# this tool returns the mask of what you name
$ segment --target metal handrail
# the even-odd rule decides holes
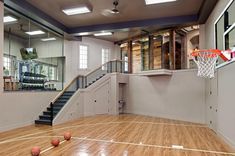
[[[105,65],[110,63],[111,62],[116,62],[114,61],[123,62],[127,62],[127,61],[116,59],[109,61],[105,63],[93,70],[84,76],[86,77],[97,71],[97,70],[101,68]]]
[[[78,77],[79,77],[83,75],[79,75],[75,77],[63,90],[51,101],[53,105],[57,99],[70,87],[73,83],[74,82],[76,81]]]
[[[78,78],[79,77],[81,76],[86,78],[87,77],[101,68],[105,65],[111,62],[116,62],[114,61],[123,62],[127,62],[127,61],[116,59],[109,61],[103,64],[87,74],[85,76],[81,75],[76,76],[63,90],[50,102],[53,104],[54,104],[57,99],[73,84],[73,82],[75,82]]]

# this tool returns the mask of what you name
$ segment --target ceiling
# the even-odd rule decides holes
[[[137,20],[149,19],[167,17],[176,16],[191,15],[198,14],[201,7],[203,3],[203,0],[179,0],[175,2],[155,5],[151,5],[147,6],[144,0],[119,0],[118,8],[121,13],[116,15],[110,16],[105,16],[105,9],[113,9],[113,0],[52,0],[26,0],[26,1],[39,9],[68,27],[75,27],[92,25],[112,23]],[[92,13],[80,15],[67,16],[61,11],[64,7],[68,6],[72,6],[80,4],[87,3],[88,1],[93,7]]]
[[[119,0],[118,10],[121,13],[117,14],[112,14],[107,12],[108,9],[113,9],[113,0],[22,0],[20,1],[8,0],[4,3],[21,12],[29,12],[24,14],[33,18],[46,25],[48,28],[55,29],[55,27],[59,28],[68,34],[78,36],[77,34],[81,32],[90,32],[91,34],[102,31],[108,31],[113,32],[112,36],[95,37],[101,39],[115,42],[143,34],[147,32],[152,32],[161,29],[174,26],[180,26],[191,25],[205,22],[216,4],[218,0],[178,0],[175,2],[151,5],[145,5],[145,0]],[[88,3],[92,5],[93,9],[92,13],[78,15],[68,16],[62,12],[62,8],[78,5]],[[93,34],[88,37],[94,37]]]

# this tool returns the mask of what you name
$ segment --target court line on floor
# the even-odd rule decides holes
[[[7,140],[0,142],[0,146],[2,144],[9,143],[17,141],[21,141],[34,139],[49,138],[63,138],[63,136],[38,136],[36,137],[29,137],[19,138],[12,140],[14,139],[10,140]]]
[[[56,147],[52,146],[40,152],[40,154],[46,153],[47,152],[51,150],[51,149],[58,148]],[[60,145],[66,142],[66,140],[64,140],[60,142],[59,145]]]
[[[173,147],[167,146],[157,145],[145,144],[141,143],[137,144],[138,143],[121,142],[112,140],[108,140],[94,139],[88,138],[72,137],[72,139],[82,140],[89,141],[101,142],[110,143],[118,144],[131,145],[137,146],[152,147],[166,149],[178,150],[185,151],[190,151],[197,152],[210,153],[215,154],[230,155],[235,156],[235,153],[225,152],[216,151],[210,150],[197,149],[191,148],[185,148],[177,149]]]
[[[85,137],[71,137],[71,138],[76,140],[91,141],[97,142],[110,143],[115,144],[132,145],[136,146],[151,147],[165,149],[179,150],[184,151],[190,151],[197,152],[210,153],[215,154],[230,155],[235,156],[235,153],[225,152],[209,150],[200,149],[188,148],[182,147],[184,148],[175,148],[171,146],[153,145],[149,144],[139,143],[123,142],[118,141],[110,140],[94,139]],[[8,142],[20,141],[32,139],[47,138],[63,138],[63,136],[37,136],[39,137],[34,137],[20,138],[17,140],[12,140]],[[42,151],[41,154],[45,153],[50,150],[54,148],[53,146],[50,147]],[[59,143],[62,144],[67,141],[65,140],[64,140]]]
[[[205,125],[198,125],[182,124],[167,123],[149,122],[145,122],[129,121],[124,121],[120,122],[105,122],[90,124],[84,124],[72,126],[63,127],[55,129],[48,130],[41,132],[33,133],[17,137],[8,139],[9,140],[13,140],[21,138],[23,138],[31,136],[45,133],[55,131],[71,128],[83,127],[88,126],[102,125],[113,124],[118,124],[127,123],[134,124],[132,123],[143,124],[149,124],[162,125],[177,126],[192,127],[207,128],[207,126]],[[0,144],[5,141],[7,140],[4,140],[0,142]]]

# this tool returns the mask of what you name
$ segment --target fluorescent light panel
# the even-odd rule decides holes
[[[103,33],[97,33],[93,35],[95,36],[109,36],[113,34],[110,32],[101,32]]]
[[[176,0],[145,0],[146,5],[156,4],[163,3],[171,2],[178,1]]]
[[[13,17],[8,15],[9,16],[4,16],[4,23],[8,23],[17,21],[17,19]]]
[[[24,32],[27,34],[32,36],[35,35],[45,34],[46,33],[40,30],[35,30],[37,31]]]
[[[84,6],[81,6],[74,8],[63,9],[62,11],[67,15],[72,15],[81,14],[90,13],[91,11],[91,10],[88,6],[82,5]]]
[[[82,32],[77,34],[80,36],[90,35],[89,34],[88,32],[87,32]]]
[[[44,38],[40,40],[42,41],[53,41],[57,39],[53,37],[51,38]]]

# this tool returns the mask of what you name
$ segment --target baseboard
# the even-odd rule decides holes
[[[28,122],[13,124],[1,127],[0,128],[0,132],[8,131],[11,130],[22,127],[28,126],[33,124],[35,122],[31,121],[26,121]]]
[[[136,111],[132,111],[126,110],[123,112],[130,114],[140,115],[147,116],[162,118],[168,119],[181,121],[194,123],[201,124],[205,124],[207,123],[202,121],[200,122],[201,121],[192,120],[188,120],[180,118],[174,118],[173,116],[169,115],[155,114],[142,112]]]
[[[217,135],[228,144],[231,148],[235,149],[235,142],[234,142],[230,139],[224,135],[223,135],[221,131],[217,131]]]

